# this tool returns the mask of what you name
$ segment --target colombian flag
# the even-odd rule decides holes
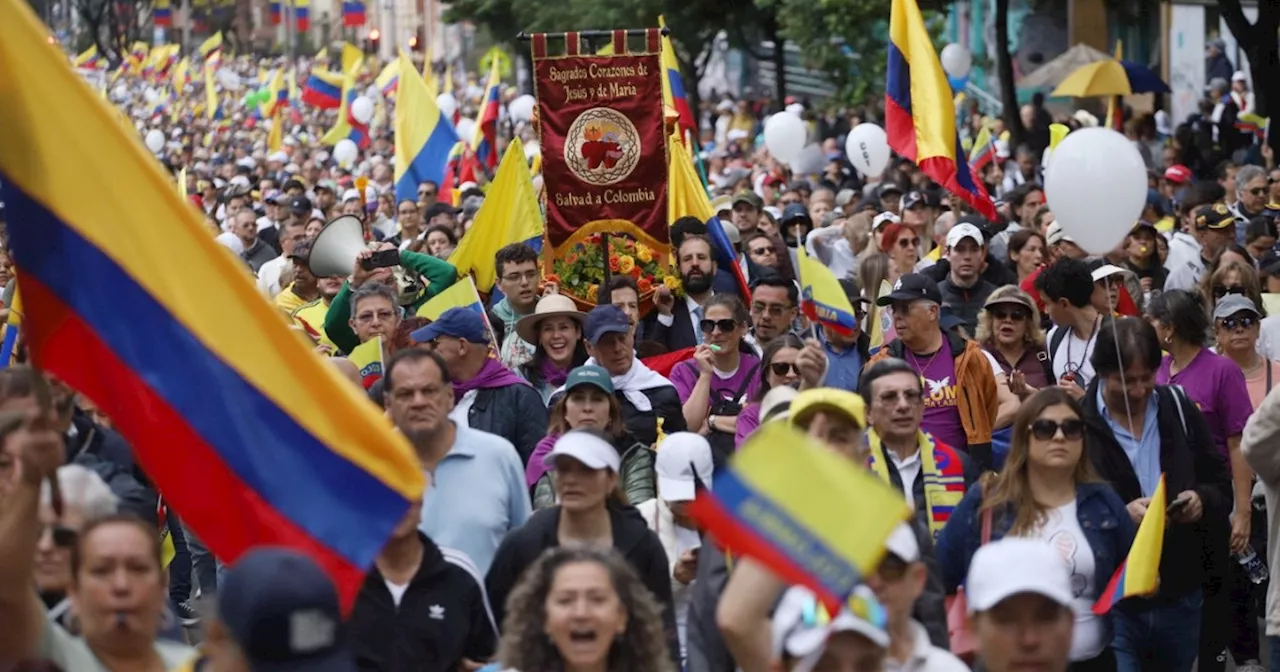
[[[755,558],[788,583],[811,587],[827,605],[842,605],[863,578],[875,570],[885,552],[884,543],[893,529],[912,514],[899,492],[879,479],[866,468],[817,443],[785,423],[768,423],[755,432],[733,457],[727,468],[715,472],[712,490],[699,492],[690,513],[731,552]]]
[[[289,101],[288,96],[289,92],[285,75],[284,68],[279,68],[275,72],[271,79],[269,87],[270,96],[265,111],[265,116],[272,117],[279,111],[288,106]]]
[[[476,287],[485,292],[492,291],[497,279],[494,258],[499,250],[509,244],[524,243],[539,250],[543,235],[543,221],[536,191],[521,142],[516,137],[507,147],[502,160],[473,223],[448,259],[461,276],[474,276]]]
[[[496,126],[499,119],[499,58],[493,58],[490,72],[482,107],[479,113],[472,145],[478,160],[488,171],[492,171],[497,165],[497,143]]]
[[[994,161],[996,157],[996,148],[988,126],[983,126],[975,139],[972,150],[972,156],[969,161],[972,174],[978,176],[986,165]]]
[[[309,12],[310,8],[310,0],[294,0],[294,10],[296,22],[296,29],[300,32],[306,32],[309,30],[310,22]]]
[[[7,368],[15,362],[21,330],[23,309],[19,291],[15,283],[15,288],[4,330],[3,339],[0,343],[0,368]]]
[[[890,25],[885,108],[885,127],[890,147],[899,154],[916,162],[922,171],[990,220],[998,219],[994,205],[982,184],[974,176],[965,156],[956,127],[954,105],[951,90],[915,0],[893,0]]]
[[[1094,614],[1104,615],[1119,601],[1128,597],[1153,595],[1159,588],[1159,569],[1161,561],[1166,520],[1167,497],[1164,473],[1160,481],[1150,500],[1147,511],[1138,529],[1127,557],[1118,569],[1093,607]]]
[[[342,3],[343,25],[349,27],[356,27],[365,25],[366,19],[366,10],[364,0],[344,0]]]
[[[92,45],[87,49],[79,54],[74,61],[74,65],[79,68],[97,68],[101,62],[96,45]]]
[[[223,44],[223,34],[219,31],[204,41],[197,50],[205,62],[207,67],[209,63],[213,63],[215,68],[221,59],[221,51]]]
[[[844,335],[851,335],[857,328],[856,314],[847,295],[832,272],[818,261],[808,257],[802,245],[797,248],[801,291],[801,311],[807,318]]]
[[[155,27],[168,27],[172,25],[172,10],[170,0],[155,0],[153,8],[153,23]]]
[[[269,3],[270,25],[275,26],[280,25],[282,18],[282,3],[278,0],[274,0]]]
[[[661,38],[661,48],[660,59],[663,71],[663,87],[664,105],[669,106],[679,114],[680,135],[682,140],[688,133],[696,142],[697,136],[695,118],[689,104],[682,77],[679,70],[679,64],[669,37],[664,34]],[[659,16],[659,25],[665,28],[665,20],[663,16]]]
[[[342,93],[344,78],[342,74],[322,69],[313,69],[310,75],[303,85],[301,98],[304,103],[323,109],[332,109],[339,108],[342,103]]]
[[[395,93],[398,86],[401,64],[400,59],[387,63],[374,81],[383,97],[389,97]]]
[[[416,200],[418,187],[422,182],[433,181],[442,190],[451,149],[459,143],[455,129],[443,116],[425,82],[417,77],[406,76],[400,85],[394,116],[395,169],[394,173],[396,201]],[[401,51],[398,62],[401,73],[416,73],[408,56]]]
[[[464,276],[452,285],[433,297],[421,306],[415,314],[419,317],[424,317],[433,321],[437,319],[445,312],[454,308],[467,308],[482,315],[486,313],[484,306],[473,279],[469,276]]]
[[[674,222],[683,216],[693,216],[707,223],[708,234],[718,266],[728,270],[733,274],[743,301],[749,302],[751,294],[748,282],[737,260],[737,255],[707,197],[706,191],[694,170],[692,161],[684,144],[674,136],[668,142],[668,220]]]
[[[12,211],[8,222],[12,251],[26,309],[24,331],[33,361],[93,400],[114,419],[143,468],[171,505],[221,559],[229,563],[254,546],[273,545],[295,549],[315,559],[332,578],[345,606],[352,605],[368,568],[425,483],[421,467],[408,444],[368,402],[365,395],[317,358],[262,299],[240,262],[216,244],[195,210],[181,200],[160,165],[113,119],[111,110],[46,42],[47,31],[23,0],[0,0],[0,90],[12,93],[0,110],[0,125],[10,136],[0,147],[0,196]],[[153,231],[163,221],[167,234],[160,240]]]
[[[348,358],[358,369],[362,386],[366,391],[384,376],[384,368],[382,342],[382,336],[375,336],[374,338],[361,344],[352,350]]]

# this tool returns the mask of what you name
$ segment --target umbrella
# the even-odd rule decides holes
[[[1119,96],[1151,92],[1169,92],[1170,88],[1152,71],[1144,65],[1122,60],[1108,59],[1087,64],[1077,69],[1060,82],[1050,95],[1056,97],[1086,97]]]
[[[1084,44],[1077,44],[1058,56],[1052,59],[1016,81],[1019,88],[1030,89],[1051,88],[1056,86],[1074,71],[1087,64],[1110,59],[1110,55]]]

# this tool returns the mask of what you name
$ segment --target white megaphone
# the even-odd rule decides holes
[[[309,261],[309,268],[316,277],[346,277],[351,274],[357,255],[366,247],[361,220],[354,216],[346,214],[327,223],[317,236],[313,243]]]

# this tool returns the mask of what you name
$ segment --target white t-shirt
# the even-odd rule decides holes
[[[1093,551],[1079,523],[1077,513],[1077,504],[1074,500],[1049,512],[1045,523],[1035,534],[1059,553],[1070,571],[1073,594],[1073,607],[1075,622],[1070,657],[1072,661],[1088,660],[1100,654],[1109,640],[1106,623],[1092,612],[1092,608],[1102,587],[1095,585],[1096,566]]]
[[[384,578],[384,581],[393,599],[394,606],[399,607],[403,598],[407,591],[409,584],[398,584]]]
[[[455,422],[456,425],[463,427],[469,427],[469,412],[474,403],[479,390],[470,390],[464,394],[455,406],[453,410],[449,412],[448,417]]]
[[[905,459],[901,459],[895,451],[886,449],[884,451],[893,462],[903,485],[903,493],[908,504],[913,507],[915,506],[914,493],[914,484],[921,471],[921,462],[919,450]]]
[[[1091,360],[1100,328],[1096,325],[1088,339],[1080,339],[1069,326],[1055,326],[1046,337],[1046,347],[1051,347],[1057,333],[1060,329],[1067,329],[1066,335],[1051,354],[1055,378],[1061,381],[1068,372],[1075,373],[1075,381],[1083,388],[1087,387],[1094,377],[1095,373]]]

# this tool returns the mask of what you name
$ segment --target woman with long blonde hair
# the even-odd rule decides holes
[[[995,290],[988,298],[978,318],[975,339],[995,360],[1005,375],[1010,390],[1022,400],[1038,390],[1055,384],[1051,359],[1045,348],[1045,338],[1040,323],[1040,314],[1029,294],[1015,286],[1007,285]]]
[[[1114,670],[1116,662],[1110,646],[1113,634],[1109,618],[1093,614],[1092,607],[1129,549],[1136,529],[1123,501],[1107,484],[1100,481],[1084,452],[1085,418],[1080,404],[1061,388],[1053,387],[1035,393],[1022,404],[1014,421],[1010,451],[999,474],[990,474],[967,493],[938,538],[937,555],[947,593],[954,593],[967,576],[972,557],[984,543],[1011,536],[1039,539],[1058,550],[1071,571],[1074,598],[1075,624],[1071,653],[1072,671]]]

